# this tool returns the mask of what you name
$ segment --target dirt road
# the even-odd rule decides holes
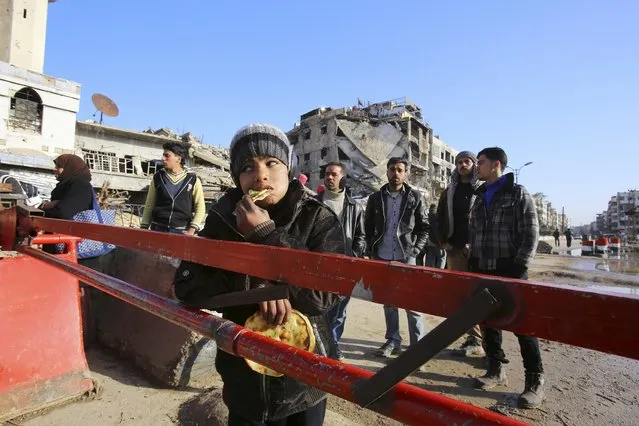
[[[472,388],[472,378],[482,374],[483,359],[460,359],[445,351],[428,363],[427,371],[419,372],[408,378],[409,383],[483,407],[490,408],[531,423],[545,425],[598,425],[602,424],[633,425],[639,416],[639,362],[557,343],[542,341],[541,346],[546,372],[547,401],[538,410],[520,410],[515,408],[517,396],[523,388],[523,370],[517,342],[512,333],[505,333],[504,347],[511,361],[507,368],[510,384],[491,391],[479,391]],[[135,372],[132,367],[100,349],[87,352],[90,368],[101,383],[103,390],[97,399],[71,404],[20,424],[35,426],[67,425],[72,426],[134,424],[139,425],[185,425],[224,424],[224,408],[220,400],[219,389],[204,391],[194,389],[177,391],[158,387]],[[383,307],[354,299],[349,307],[347,324],[342,346],[347,362],[374,371],[384,366],[383,361],[371,353],[383,342],[384,328]],[[630,285],[639,286],[639,277],[594,271],[594,259],[539,255],[531,271],[531,279],[572,285],[619,286],[618,290],[630,293]],[[398,423],[335,397],[330,397],[326,425],[394,425]],[[442,319],[426,316],[430,328]],[[402,333],[406,342],[406,321],[402,320]]]

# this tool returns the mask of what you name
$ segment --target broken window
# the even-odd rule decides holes
[[[134,174],[133,157],[129,155],[125,155],[124,161],[120,161],[119,164],[119,169],[120,173],[130,174]]]
[[[310,129],[303,131],[304,139],[307,140],[311,138],[311,131]]]
[[[328,165],[322,165],[324,166],[320,166],[320,179],[324,179],[327,166]]]
[[[320,130],[321,132],[321,134],[326,134],[327,132],[327,125],[323,125]]]
[[[340,161],[346,161],[350,160],[350,158],[342,149],[338,147],[338,157]]]
[[[91,170],[117,173],[119,172],[118,159],[114,153],[101,152],[89,150],[82,150],[85,161]]]
[[[42,100],[38,93],[33,89],[29,87],[25,87],[15,93],[10,102],[9,118],[8,122],[9,126],[15,129],[26,130],[34,132],[41,133],[43,112],[43,107]]]
[[[310,153],[306,153],[305,155],[304,153],[304,162],[306,162],[310,161]]]
[[[324,159],[328,154],[328,149],[329,148],[325,147],[321,149],[321,159]]]
[[[144,175],[149,176],[153,175],[156,173],[161,162],[160,160],[153,160],[149,161],[142,161],[141,164],[142,171]]]
[[[444,160],[444,154],[445,153],[441,152],[441,159]]]
[[[136,173],[133,156],[129,155],[122,157],[117,157],[115,153],[89,150],[83,149],[83,156],[90,170],[131,175],[135,175]],[[142,172],[145,176],[151,176],[158,170],[157,165],[161,163],[159,160],[153,160],[149,161],[141,161],[140,164]]]

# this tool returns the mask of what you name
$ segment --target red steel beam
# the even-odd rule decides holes
[[[185,308],[175,301],[167,299],[128,283],[30,247],[20,247],[19,251],[62,269],[102,291],[180,326],[216,340],[219,347],[226,352],[253,360],[289,376],[347,400],[355,402],[354,387],[359,383],[370,378],[374,373],[287,345],[255,333],[232,322],[194,309]],[[368,408],[404,423],[415,425],[449,425],[453,424],[476,425],[526,425],[521,421],[400,382]]]
[[[152,252],[271,280],[277,280],[298,286],[348,295],[443,317],[451,316],[479,289],[488,287],[504,306],[493,319],[486,321],[484,325],[636,359],[639,359],[639,335],[636,331],[636,314],[639,310],[639,296],[623,295],[566,286],[405,265],[401,263],[375,261],[244,243],[218,241],[188,236],[128,228],[34,217],[31,224],[37,228],[108,242],[119,246]]]

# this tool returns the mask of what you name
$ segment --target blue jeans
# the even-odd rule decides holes
[[[338,302],[326,313],[326,317],[335,343],[338,343],[343,333],[345,325],[346,315],[346,309],[351,297],[346,296],[340,296]]]
[[[432,267],[440,269],[444,269],[446,262],[446,251],[442,249],[437,247],[433,247],[429,246],[427,249],[425,257],[424,266],[428,267]]]
[[[384,311],[386,326],[386,332],[385,337],[387,342],[395,347],[400,348],[401,346],[402,339],[399,332],[399,312],[398,308],[388,305],[384,305]],[[406,310],[410,340],[411,346],[426,335],[423,315],[421,313],[408,310]],[[405,263],[411,265],[416,265],[416,260],[413,256],[407,259]]]
[[[152,223],[149,229],[153,231],[160,232],[170,233],[183,234],[185,230],[185,229],[174,228],[154,223]]]

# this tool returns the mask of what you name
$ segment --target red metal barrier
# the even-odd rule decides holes
[[[85,267],[68,262],[31,247],[21,247],[20,251],[72,274],[82,280],[109,294],[174,323],[216,340],[220,348],[227,352],[254,360],[278,371],[345,399],[355,402],[354,389],[357,384],[371,377],[374,373],[271,340],[228,321],[195,309],[187,309],[177,303]],[[368,408],[405,423],[417,425],[449,425],[453,424],[476,425],[524,425],[524,423],[514,419],[409,385],[401,383],[391,389]]]
[[[90,377],[83,349],[78,279],[55,267],[28,256],[20,256],[0,258],[0,422],[30,412],[46,408],[80,396],[92,390],[95,386]],[[47,236],[34,239],[34,244],[65,243],[74,248],[70,253],[58,256],[48,256],[70,263],[75,262],[75,245],[80,238],[69,236]]]
[[[624,295],[573,287],[419,267],[392,262],[371,261],[334,255],[306,252],[301,256],[294,250],[243,243],[227,242],[144,230],[40,218],[36,217],[31,220],[35,228],[81,236],[118,245],[196,262],[272,280],[279,280],[299,286],[348,295],[443,317],[452,316],[478,289],[489,288],[505,305],[494,318],[484,323],[489,326],[636,359],[639,359],[639,334],[635,330],[636,314],[639,310],[639,296]]]

